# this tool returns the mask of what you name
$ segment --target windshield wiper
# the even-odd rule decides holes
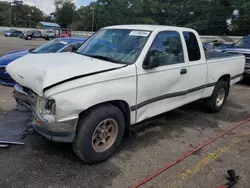
[[[74,51],[74,53],[90,57],[103,60],[106,61],[107,61],[119,64],[127,64],[125,65],[129,64],[130,64],[130,63],[120,60],[116,60],[112,58],[100,55],[93,55],[81,53],[76,51],[75,53]]]
[[[115,60],[112,58],[100,55],[90,55],[82,54],[93,58],[100,59],[105,61],[109,61],[115,63],[120,63],[120,61]]]

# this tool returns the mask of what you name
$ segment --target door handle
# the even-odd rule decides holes
[[[181,69],[180,72],[181,75],[187,74],[187,69],[185,68],[186,69]]]

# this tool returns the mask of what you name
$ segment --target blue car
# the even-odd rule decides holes
[[[14,80],[6,73],[5,68],[8,64],[15,60],[24,56],[31,53],[33,54],[40,53],[56,53],[69,52],[73,52],[77,50],[87,39],[88,38],[84,38],[68,37],[70,38],[65,38],[55,39],[47,43],[46,43],[39,47],[35,49],[25,50],[13,52],[7,54],[1,57],[0,58],[0,84],[8,86],[14,86],[15,84]]]

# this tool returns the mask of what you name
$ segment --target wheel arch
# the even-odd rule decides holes
[[[231,81],[231,75],[229,74],[225,74],[221,76],[218,80],[218,81],[222,81],[227,82],[228,86],[227,96],[228,96],[230,89],[230,87],[231,83],[230,85]]]
[[[131,113],[130,108],[127,102],[123,100],[111,100],[113,101],[108,101],[97,104],[88,108],[80,113],[79,116],[80,117],[87,115],[91,109],[104,105],[109,104],[113,105],[120,109],[124,116],[125,120],[125,128],[126,134],[130,136],[131,134]],[[77,127],[77,133],[79,129],[79,128],[78,124]]]

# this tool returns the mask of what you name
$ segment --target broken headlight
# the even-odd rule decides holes
[[[47,101],[45,105],[45,109],[47,113],[51,115],[55,115],[56,113],[56,103],[54,99],[51,99]]]

